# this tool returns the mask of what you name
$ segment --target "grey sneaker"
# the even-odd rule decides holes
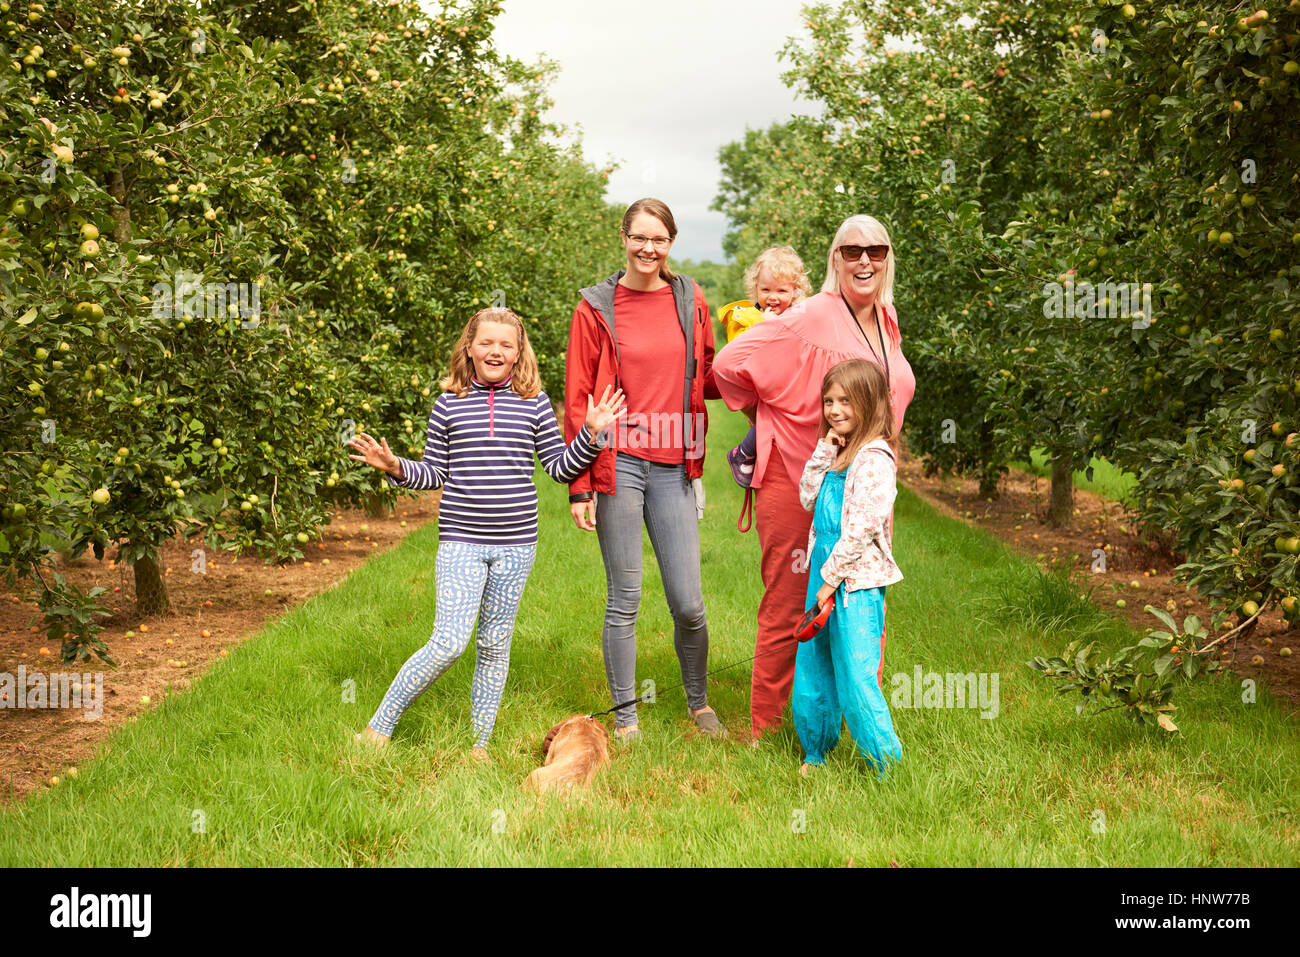
[[[717,717],[716,713],[710,709],[691,715],[699,731],[705,735],[726,738],[729,734]]]

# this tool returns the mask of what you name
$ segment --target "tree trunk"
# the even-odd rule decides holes
[[[390,516],[392,508],[385,494],[381,492],[370,492],[363,499],[366,516],[373,518],[386,518]]]
[[[156,552],[152,552],[134,563],[133,568],[135,580],[137,611],[141,616],[149,616],[163,614],[170,610],[169,600],[165,583],[159,569]]]
[[[111,211],[116,224],[114,231],[114,242],[123,243],[128,242],[131,237],[130,213],[127,201],[124,177],[121,169],[116,169],[112,173],[110,185],[110,195],[120,204]]]
[[[979,433],[979,453],[981,466],[980,473],[979,498],[992,501],[998,497],[998,484],[1001,473],[1001,469],[993,461],[993,440],[992,427],[989,421],[985,420],[981,423]]]
[[[980,473],[979,497],[990,501],[995,500],[999,497],[998,488],[1000,473],[995,468],[985,468]]]
[[[1051,464],[1051,484],[1048,523],[1053,528],[1068,527],[1071,523],[1073,508],[1073,469],[1074,457],[1072,453],[1058,450],[1053,456]]]

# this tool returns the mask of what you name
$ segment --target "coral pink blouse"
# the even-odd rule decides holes
[[[756,406],[757,458],[751,486],[760,489],[773,443],[779,448],[793,485],[798,486],[817,441],[822,407],[820,392],[822,380],[832,366],[852,358],[879,361],[865,342],[839,293],[823,292],[795,304],[783,314],[757,324],[720,350],[712,365],[721,396],[732,411]],[[915,394],[915,376],[902,351],[896,312],[892,305],[878,304],[884,317],[891,396],[896,429],[901,429],[905,411]],[[858,319],[878,351],[875,323]]]

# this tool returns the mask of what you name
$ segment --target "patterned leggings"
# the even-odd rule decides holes
[[[403,712],[466,651],[477,618],[476,662],[471,693],[471,723],[478,736],[475,747],[487,747],[508,673],[510,645],[517,611],[536,553],[536,545],[492,545],[456,542],[441,542],[436,557],[436,621],[431,639],[411,656],[397,674],[369,725],[376,732],[390,737]]]

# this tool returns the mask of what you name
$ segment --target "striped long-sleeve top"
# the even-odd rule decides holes
[[[527,400],[510,389],[510,380],[490,386],[475,379],[465,397],[446,391],[436,398],[428,423],[426,449],[420,462],[399,457],[403,480],[387,475],[392,486],[420,490],[444,488],[439,508],[439,540],[486,544],[536,544],[538,528],[537,495],[532,479],[535,451],[548,475],[557,482],[569,483],[591,463],[605,442],[598,444],[585,425],[567,448],[562,439],[551,403],[544,391]]]

